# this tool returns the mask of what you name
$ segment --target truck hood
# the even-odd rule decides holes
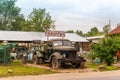
[[[52,48],[55,50],[76,50],[76,48],[71,46],[56,46]]]

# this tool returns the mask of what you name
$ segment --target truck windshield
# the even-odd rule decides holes
[[[54,41],[53,40],[53,45],[56,46],[71,46],[71,42],[67,40],[62,40],[64,41],[60,40],[56,41],[58,40]]]

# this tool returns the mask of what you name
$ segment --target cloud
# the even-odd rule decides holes
[[[49,12],[52,17],[56,22],[57,29],[65,30],[64,28],[65,26],[69,27],[65,29],[76,29],[72,26],[76,26],[78,27],[75,28],[81,30],[86,31],[90,29],[84,29],[80,27],[77,26],[85,26],[87,26],[84,28],[90,28],[90,26],[97,26],[100,30],[106,23],[107,25],[110,18],[112,22],[112,26],[116,27],[116,24],[119,23],[120,15],[119,17],[120,11],[120,0],[18,0],[16,4],[17,5],[21,8],[22,8],[22,13],[23,13],[27,16],[31,12],[33,8],[46,8],[46,11]],[[64,27],[59,27],[62,26]]]

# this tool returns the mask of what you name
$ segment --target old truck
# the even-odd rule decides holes
[[[54,69],[62,67],[62,65],[70,64],[75,67],[78,68],[78,67],[83,68],[85,67],[85,64],[86,60],[78,53],[77,52],[76,48],[72,46],[71,41],[67,39],[53,39],[49,40],[45,43],[35,44],[34,48],[33,59],[33,63],[38,64],[40,64],[44,62],[48,62],[51,63],[52,68],[56,68]]]

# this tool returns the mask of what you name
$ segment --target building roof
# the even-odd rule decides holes
[[[109,33],[110,35],[119,34],[120,34],[120,26],[117,27],[110,32]]]
[[[3,40],[12,41],[29,41],[38,40],[47,41],[47,37],[46,37],[44,32],[29,32],[15,31],[0,31],[0,41],[5,41]],[[88,40],[84,39],[86,38],[81,37],[78,35],[74,33],[66,33],[64,39],[69,39],[70,41],[81,42],[88,42]],[[58,38],[62,38],[60,37],[49,37],[49,39]]]
[[[12,41],[28,41],[39,40],[42,38],[40,36],[44,35],[42,34],[44,33],[36,32],[27,32],[13,31],[0,31],[0,39],[1,41],[5,40]]]
[[[90,40],[99,39],[104,38],[104,35],[100,36],[98,36],[88,37],[85,39]]]
[[[88,40],[85,40],[87,39],[80,36],[75,33],[65,33],[65,35],[64,39],[69,39],[70,41],[81,42],[88,42]],[[49,37],[48,39],[60,38],[62,37]],[[44,38],[43,38],[40,40],[47,41],[47,39],[44,35]]]

